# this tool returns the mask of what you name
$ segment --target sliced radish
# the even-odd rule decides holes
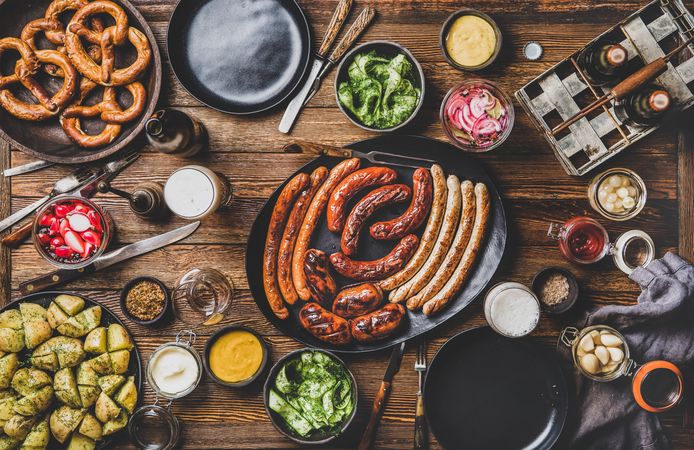
[[[89,210],[91,211],[87,212],[87,217],[89,218],[91,225],[96,231],[101,232],[103,231],[100,215],[99,217],[94,210]]]
[[[69,221],[65,219],[61,219],[59,225],[59,230],[61,235],[64,238],[65,235],[70,229]]]
[[[58,236],[50,240],[50,245],[51,249],[54,249],[61,246],[65,245],[64,239],[62,237]]]
[[[37,237],[39,241],[42,245],[48,245],[51,241],[51,237],[46,233],[45,233],[42,232],[37,234]]]
[[[83,232],[91,228],[91,223],[89,219],[85,214],[77,212],[71,212],[67,217],[71,229],[79,233]]]
[[[85,205],[81,203],[80,203],[76,205],[73,210],[76,212],[87,213],[90,211],[91,211],[91,209]]]
[[[85,243],[81,236],[72,230],[68,230],[65,234],[64,237],[65,242],[74,252],[79,253],[83,253],[85,249]]]
[[[55,250],[55,255],[60,258],[69,258],[73,256],[75,252],[69,247],[67,246],[60,246],[62,247],[57,247]]]
[[[56,218],[52,215],[48,214],[43,214],[39,220],[39,225],[42,226],[50,226],[51,224],[51,220],[55,219]]]
[[[98,248],[101,244],[101,237],[99,233],[89,230],[82,233],[81,236],[85,242],[89,243]]]
[[[95,247],[94,245],[88,242],[85,243],[85,248],[84,252],[82,252],[80,256],[84,259],[90,257]]]
[[[58,219],[54,217],[52,217],[52,218],[49,225],[49,235],[51,236],[55,236],[59,234],[60,228],[60,223]]]
[[[54,207],[54,212],[57,218],[64,218],[71,210],[71,208],[66,204],[59,204]]]

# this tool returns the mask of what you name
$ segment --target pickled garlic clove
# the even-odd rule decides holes
[[[579,343],[579,347],[583,349],[586,352],[591,352],[594,350],[595,346],[593,342],[592,336],[589,334],[585,336],[584,336]]]
[[[600,363],[597,357],[593,353],[589,353],[581,357],[579,361],[581,367],[587,372],[594,375],[600,371]],[[592,345],[592,339],[591,342]]]
[[[614,335],[609,333],[605,333],[607,334],[601,334],[601,342],[604,346],[609,347],[620,347],[623,343],[621,339]]]
[[[608,347],[607,349],[609,353],[611,361],[615,363],[619,363],[623,361],[624,357],[624,353],[622,349],[618,347]]]
[[[602,346],[597,346],[595,349],[595,355],[603,366],[607,365],[610,361],[610,354],[607,348],[601,345]]]

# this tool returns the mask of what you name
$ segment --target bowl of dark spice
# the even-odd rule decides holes
[[[125,316],[133,322],[143,325],[152,325],[162,320],[165,316],[169,306],[170,301],[168,289],[160,280],[152,277],[139,277],[131,280],[126,284],[121,293],[120,302],[121,309]]]
[[[540,270],[534,277],[532,281],[532,289],[540,301],[541,307],[547,312],[551,314],[560,314],[566,312],[576,303],[579,293],[579,287],[576,277],[569,271],[560,267],[547,267]]]

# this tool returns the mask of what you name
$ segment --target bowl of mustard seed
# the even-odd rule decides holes
[[[538,272],[534,277],[531,284],[532,290],[539,299],[542,309],[550,314],[561,314],[571,309],[578,299],[579,293],[579,286],[576,277],[569,271],[560,267],[545,267]]]
[[[124,315],[130,320],[141,325],[153,325],[158,323],[163,320],[169,307],[170,301],[169,291],[162,281],[152,277],[145,276],[132,279],[126,284],[121,293],[120,300],[121,309]]]

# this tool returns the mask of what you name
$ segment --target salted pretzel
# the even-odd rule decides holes
[[[104,95],[102,102],[92,105],[82,105],[82,99],[64,110],[62,114],[63,118],[90,117],[100,116],[102,121],[113,124],[121,124],[130,122],[138,118],[143,112],[146,106],[147,94],[146,90],[140,82],[135,82],[122,87],[129,91],[132,97],[132,104],[124,110],[118,102],[115,96],[108,95]],[[90,81],[95,86],[86,85],[84,89],[88,89],[87,94],[97,85]],[[106,89],[115,91],[116,87],[106,87]]]
[[[113,123],[107,123],[103,130],[99,134],[93,135],[88,134],[81,128],[80,118],[86,118],[99,116],[105,111],[114,111],[119,112],[120,108],[116,99],[116,89],[112,87],[103,87],[103,94],[101,102],[91,106],[82,106],[81,104],[93,90],[100,85],[86,78],[82,78],[80,85],[80,92],[78,100],[70,107],[65,110],[70,112],[71,117],[66,117],[65,113],[60,116],[60,122],[63,129],[68,136],[78,145],[85,148],[97,148],[111,143],[120,135],[122,127],[121,124]]]
[[[16,38],[5,38],[0,40],[0,58],[4,51],[11,49],[18,51],[22,57],[15,65],[15,73],[11,75],[0,77],[0,105],[11,114],[23,120],[38,121],[57,115],[72,99],[77,92],[78,75],[67,56],[57,51],[51,50],[39,50],[34,52],[26,42]],[[63,86],[51,97],[35,78],[41,64],[52,64],[60,68],[63,74]],[[8,88],[16,84],[21,84],[36,97],[39,103],[27,103],[16,97]]]

